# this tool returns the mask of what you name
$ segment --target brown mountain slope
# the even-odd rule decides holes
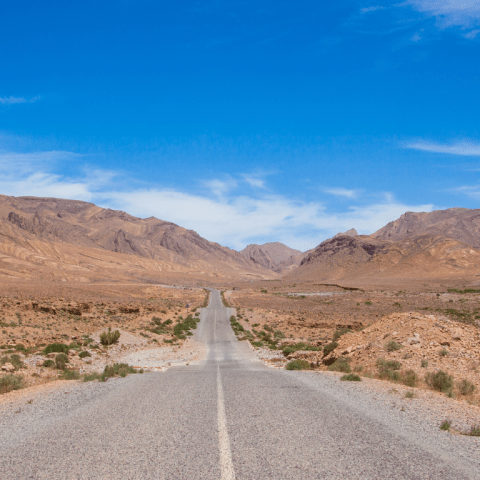
[[[47,198],[0,196],[0,256],[0,270],[6,266],[13,271],[26,271],[28,275],[37,275],[39,267],[57,268],[59,273],[65,267],[73,277],[72,268],[82,268],[85,276],[109,277],[112,263],[127,266],[125,275],[131,275],[130,269],[151,272],[168,271],[172,273],[226,277],[272,276],[267,270],[235,251],[204,239],[195,232],[155,218],[141,219],[122,212],[102,208],[90,203],[77,201]],[[89,267],[85,267],[85,257],[96,259]]]
[[[266,243],[262,245],[252,244],[239,252],[248,259],[266,268],[277,272],[281,272],[291,267],[296,267],[300,262],[303,257],[303,255],[301,251],[293,249],[279,242],[274,242],[270,243]]]
[[[325,241],[304,259],[298,269],[287,274],[286,279],[298,281],[342,281],[359,283],[392,280],[458,278],[475,277],[480,271],[480,251],[468,245],[447,237],[424,234],[395,242],[364,236],[351,237],[341,236]]]
[[[472,246],[476,248],[480,248],[480,209],[452,208],[451,209],[417,213],[413,212],[408,212],[404,214],[398,219],[388,224],[370,236],[378,239],[395,241],[402,240],[409,237],[424,234],[439,235],[457,240]]]

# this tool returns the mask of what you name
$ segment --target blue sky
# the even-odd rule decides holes
[[[0,193],[81,199],[143,217],[154,216],[197,231],[206,238],[239,250],[248,244],[279,240],[299,250],[309,249],[336,233],[354,227],[361,233],[370,233],[407,211],[426,211],[457,206],[477,208],[480,197],[480,1],[412,0],[401,2],[350,1],[336,2],[246,0],[237,2],[217,0],[163,2],[148,0],[61,2],[16,0],[3,2],[0,36]]]

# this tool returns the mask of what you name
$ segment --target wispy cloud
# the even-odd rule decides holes
[[[379,10],[382,10],[386,8],[382,6],[369,6],[371,7],[366,7],[361,9],[360,12],[363,14]]]
[[[442,28],[452,26],[457,26],[470,27],[480,23],[480,2],[476,0],[408,0],[402,5],[410,5],[415,9],[428,15],[436,17],[438,23]]]
[[[356,198],[358,194],[358,190],[353,190],[342,188],[328,188],[324,190],[325,192],[332,195],[337,196],[345,197],[351,199]]]
[[[480,29],[474,29],[467,33],[463,34],[464,37],[468,39],[472,39],[476,38],[476,36],[480,33]]]
[[[464,140],[449,144],[444,144],[423,140],[419,140],[414,142],[406,143],[402,146],[405,148],[438,153],[468,156],[480,156],[480,144],[470,140]]]
[[[381,200],[367,205],[347,207],[343,212],[330,211],[322,202],[307,202],[281,195],[270,194],[265,190],[254,190],[255,195],[236,194],[232,186],[236,180],[232,179],[205,182],[212,190],[205,194],[154,185],[132,188],[123,174],[117,172],[89,169],[87,173],[73,177],[50,172],[52,165],[47,162],[34,170],[10,168],[1,172],[0,179],[0,193],[8,195],[69,198],[93,202],[105,207],[119,209],[140,217],[154,216],[194,230],[209,240],[238,249],[244,248],[248,243],[263,243],[269,241],[280,241],[294,248],[306,250],[339,232],[354,228],[361,233],[371,233],[407,211],[430,211],[433,205],[408,205],[398,201],[390,194],[381,196]],[[34,154],[0,154],[0,167],[5,165],[5,160],[20,159],[27,162],[33,158],[63,158],[71,152],[45,152]],[[356,191],[332,187],[331,193],[352,200]],[[211,191],[217,194],[215,198],[211,196]]]
[[[415,33],[411,38],[410,40],[416,42],[420,41],[423,38],[417,33]]]
[[[258,188],[264,188],[265,186],[265,180],[262,179],[252,175],[243,174],[242,176],[245,182],[249,184],[251,187]]]
[[[0,105],[13,105],[20,104],[33,103],[41,99],[41,96],[31,97],[33,98],[28,99],[24,97],[18,97],[10,96],[8,97],[0,97]]]
[[[218,197],[222,197],[226,195],[230,191],[237,186],[237,182],[231,178],[224,180],[214,179],[203,182],[208,189],[212,191],[212,193]]]

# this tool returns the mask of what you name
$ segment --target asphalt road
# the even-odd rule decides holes
[[[152,373],[72,387],[68,393],[62,392],[24,407],[19,413],[5,414],[0,421],[0,479],[308,479],[463,479],[480,478],[480,471],[475,469],[475,461],[468,461],[437,443],[432,433],[432,444],[409,436],[400,428],[395,428],[389,420],[351,401],[347,390],[338,394],[316,382],[315,378],[298,372],[277,371],[261,365],[245,342],[237,342],[229,324],[230,311],[222,306],[219,292],[213,291],[209,307],[203,310],[196,338],[209,346],[208,358],[199,365],[170,368],[166,373]]]

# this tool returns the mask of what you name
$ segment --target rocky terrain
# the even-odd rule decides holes
[[[79,288],[50,285],[40,286],[23,284],[13,287],[4,284],[0,301],[0,377],[11,374],[23,376],[24,385],[38,385],[65,377],[65,372],[77,372],[82,375],[97,372],[102,372],[106,365],[123,362],[145,370],[166,367],[172,363],[182,363],[198,360],[203,353],[202,347],[176,335],[173,328],[189,317],[198,318],[198,309],[206,304],[207,292],[199,288],[179,287],[173,288],[150,285],[83,286]],[[49,353],[44,350],[51,344],[62,344],[69,347],[67,366],[57,369],[55,364],[58,351]],[[119,331],[120,338],[110,345],[103,345],[99,336],[109,329]]]
[[[443,394],[480,406],[480,291],[453,289],[438,291],[347,290],[338,286],[316,285],[287,285],[273,281],[268,287],[259,285],[255,288],[239,287],[225,294],[227,301],[237,308],[239,322],[244,330],[238,336],[249,341],[258,351],[259,356],[269,364],[283,367],[291,360],[306,360],[312,369],[329,370],[336,363],[344,366],[344,371],[355,372],[362,376],[377,378],[412,388],[434,390],[427,378],[441,371],[452,378]]]

